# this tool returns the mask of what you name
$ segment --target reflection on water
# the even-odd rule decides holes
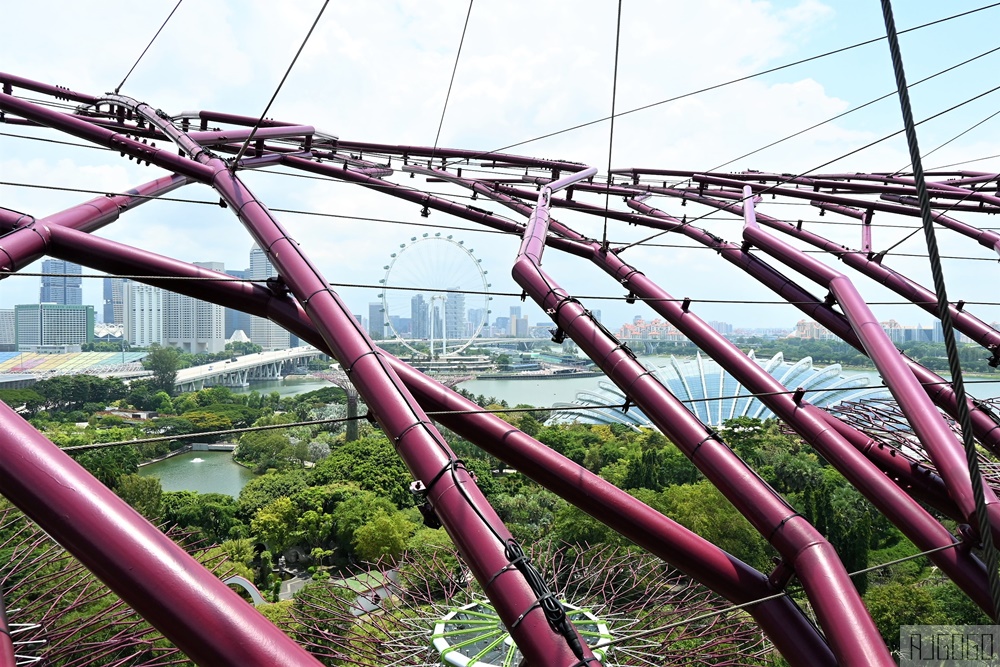
[[[220,493],[237,497],[243,486],[254,476],[252,472],[232,461],[232,452],[188,452],[139,468],[139,475],[159,477],[164,491],[196,491],[200,493]]]
[[[245,394],[255,391],[264,395],[276,392],[283,397],[292,396],[334,386],[331,382],[317,378],[307,377],[289,378],[278,380],[259,382],[254,382],[247,388],[233,389],[234,393]]]

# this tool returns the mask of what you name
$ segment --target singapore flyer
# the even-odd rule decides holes
[[[449,235],[426,233],[399,245],[399,249],[391,255],[380,283],[384,288],[381,294],[384,338],[395,338],[415,355],[437,357],[458,355],[472,344],[489,320],[490,308],[489,283],[481,262],[465,244]]]

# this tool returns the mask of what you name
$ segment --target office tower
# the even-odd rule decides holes
[[[384,339],[388,333],[388,329],[386,325],[386,320],[382,302],[370,302],[368,308],[368,323],[367,327],[369,334],[373,339],[378,340]]]
[[[42,273],[55,275],[42,275],[39,302],[48,303],[64,305],[82,305],[81,266],[64,260],[50,259],[42,262]]]
[[[167,291],[164,306],[165,319],[164,336],[164,343],[193,354],[223,352],[225,345],[225,320],[224,307]],[[215,270],[221,270],[223,265],[217,262],[195,262],[195,266]]]
[[[411,338],[416,339],[426,339],[429,335],[429,320],[428,305],[422,294],[417,294],[411,298]]]
[[[107,324],[111,324],[124,325],[124,285],[126,280],[121,278],[105,277],[103,280],[103,322]]]
[[[266,350],[287,349],[291,343],[289,333],[273,322],[259,317],[251,317],[250,331],[249,335],[252,342]],[[251,249],[250,256],[249,279],[261,281],[278,276],[264,251],[255,244]]]
[[[15,317],[13,309],[0,309],[0,351],[14,351],[16,341],[15,334]]]
[[[527,316],[523,316],[511,320],[512,324],[512,335],[518,338],[528,338],[528,320]]]
[[[35,304],[16,305],[14,309],[16,346],[18,350],[26,351],[41,348],[64,348],[68,346],[77,346],[93,341],[94,317],[94,306],[43,303]]]
[[[467,338],[467,325],[465,301],[465,295],[455,292],[447,293],[447,299],[444,303],[444,315],[445,317],[444,328],[447,340],[452,341]]]
[[[228,341],[236,331],[242,331],[249,337],[251,332],[252,320],[252,316],[247,313],[231,308],[225,308],[225,337]],[[243,270],[230,270],[224,271],[229,275],[236,278],[245,279],[249,277],[249,269]]]
[[[165,306],[167,292],[160,288],[132,281],[125,281],[122,289],[124,321],[123,325],[125,339],[134,347],[147,347],[153,344],[163,344],[165,327]]]

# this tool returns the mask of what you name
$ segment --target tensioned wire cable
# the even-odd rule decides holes
[[[662,633],[671,629],[705,620],[735,611],[741,610],[768,601],[791,595],[794,591],[785,591],[746,602],[729,606],[653,628],[618,636],[594,645],[597,648],[618,644],[643,637]],[[952,548],[960,547],[963,543],[957,540],[955,543],[938,547],[849,573],[849,578],[909,561]]]
[[[329,425],[364,420],[372,423],[374,417],[370,414],[352,417],[312,420],[229,429],[215,430],[128,440],[69,446],[60,448],[64,451],[81,451],[108,447],[137,445],[202,438],[209,436],[234,435],[262,431]],[[485,408],[470,410],[431,411],[424,412],[429,416],[492,414],[541,413],[638,409],[642,410],[629,400],[623,403],[592,405],[566,405],[546,407],[512,407],[491,409]],[[727,396],[683,399],[676,397],[679,402],[688,404],[716,402],[728,400],[749,399],[783,395],[888,389],[886,384],[855,387],[814,388],[763,392],[750,392]],[[999,380],[969,380],[965,384],[996,384]],[[948,381],[923,383],[924,386],[951,385]]]
[[[777,181],[773,184],[751,195],[751,199],[777,190],[783,185],[808,175],[822,168],[865,150],[905,132],[905,129],[900,129],[816,166],[794,175]],[[940,117],[974,101],[999,90],[1000,86],[996,86],[917,122],[917,126]],[[706,214],[692,218],[673,229],[661,231],[638,241],[629,244],[619,249],[619,253],[632,247],[640,246],[645,242],[667,234],[676,232],[682,227],[703,219],[710,214]],[[742,197],[729,202],[734,205],[744,203],[748,198]],[[637,194],[642,194],[643,190],[636,190]]]
[[[141,60],[153,44],[181,4],[183,0],[178,0],[177,4],[173,8],[142,52],[140,54],[119,85],[114,89],[114,93],[118,94],[120,90],[138,65]]]
[[[785,64],[733,79],[618,113],[617,117],[628,115],[738,83],[858,48],[885,40],[885,37],[877,37]],[[576,130],[609,120],[609,116],[558,130],[478,154],[468,159],[477,159],[516,147]],[[911,32],[963,17],[1000,6],[1000,1],[971,10],[952,15],[903,30],[899,34]]]
[[[452,70],[440,117],[438,126],[430,159],[432,162],[435,157],[445,117],[458,67],[470,18],[474,0],[470,0]]]
[[[234,277],[196,276],[177,276],[126,274],[84,274],[27,272],[5,273],[0,271],[0,280],[10,277],[67,277],[97,279],[112,278],[145,281],[230,282],[266,284],[268,279],[251,279]],[[816,301],[796,301],[753,299],[720,299],[689,297],[653,297],[606,295],[578,295],[572,298],[580,299],[610,301],[633,301],[649,303],[662,302],[671,303],[757,305],[816,305]],[[430,286],[392,286],[368,283],[327,282],[329,286],[334,287],[383,290],[389,291],[432,292],[456,294],[501,296],[520,298],[522,292],[503,292],[483,290],[441,288]],[[871,305],[919,305],[933,302],[919,301],[866,301]],[[987,301],[963,300],[966,305],[1000,306],[1000,301]]]
[[[320,20],[330,0],[324,0],[323,4],[321,7],[301,44],[292,59],[282,78],[260,116],[252,128],[245,141],[233,159],[231,164],[233,169],[235,169],[243,155],[246,149],[252,141],[256,133],[280,91],[309,40],[313,32]]]
[[[941,322],[957,406],[959,419],[975,505],[978,532],[987,569],[993,608],[993,619],[1000,622],[1000,559],[994,544],[991,525],[986,508],[982,477],[979,466],[970,413],[967,404],[962,378],[962,371],[947,294],[937,243],[929,195],[924,176],[916,131],[906,84],[903,64],[890,0],[881,1],[890,52],[915,182],[936,295],[938,316]]]
[[[615,115],[617,92],[618,72],[621,26],[622,0],[618,0],[615,44],[611,102],[611,108],[609,138],[607,166],[607,182],[610,186],[612,179],[611,169],[614,140]],[[606,247],[608,242],[607,234],[608,220],[607,213],[609,209],[610,195],[610,189],[605,192],[605,215],[603,221],[603,227],[602,242]]]
[[[269,210],[282,213],[404,225],[428,228],[474,232],[490,234],[517,235],[522,232],[511,232],[481,227],[459,227],[395,219],[339,214],[302,209],[293,209],[269,206]],[[167,196],[144,195],[125,192],[111,192],[95,189],[66,187],[46,184],[6,181],[0,181],[0,186],[17,187],[25,188],[123,197],[219,207],[218,201],[201,200]],[[796,218],[796,221],[812,224],[857,227],[856,223],[851,222],[808,218]],[[731,222],[739,222],[739,216],[709,215],[700,216],[700,220]],[[871,223],[870,227],[898,229],[921,229],[918,225]],[[809,206],[812,210],[811,204],[803,202],[786,202],[770,201],[767,206],[782,205]],[[519,221],[488,211],[494,217],[523,226]],[[448,193],[425,192],[429,194],[447,197],[470,198]],[[318,178],[333,183],[353,184],[348,182]],[[982,227],[979,229],[990,230],[994,228]],[[704,246],[683,246],[687,247],[700,248]],[[291,176],[299,176],[296,174],[281,174]],[[616,243],[613,239],[608,243]]]

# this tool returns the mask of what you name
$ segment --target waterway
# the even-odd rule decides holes
[[[249,387],[234,389],[234,393],[247,394],[254,391],[264,395],[276,392],[283,397],[287,397],[309,392],[333,386],[331,382],[317,378],[309,377],[292,377],[279,380],[257,382],[251,383]]]
[[[253,472],[233,462],[231,452],[192,451],[165,459],[139,468],[139,475],[159,478],[164,491],[179,491],[188,490],[203,493],[219,493],[237,497],[245,484],[254,477]]]
[[[608,381],[604,376],[599,377],[500,380],[496,379],[475,379],[463,383],[457,386],[474,394],[506,401],[510,405],[525,404],[547,408],[557,402],[569,402],[575,399],[578,392],[597,390],[601,381]],[[297,395],[331,386],[329,382],[315,378],[290,378],[285,380],[255,383],[248,388],[238,390],[239,394],[254,391],[264,394],[275,392],[284,397]],[[971,376],[966,378],[968,394],[982,399],[1000,397],[1000,379]],[[880,375],[873,369],[847,369],[842,372],[846,375],[861,375],[869,378],[869,386],[882,385]],[[642,361],[657,366],[668,365],[670,355],[639,356]]]
[[[584,378],[567,378],[536,380],[517,379],[513,380],[473,380],[460,384],[458,387],[487,398],[494,397],[498,400],[506,400],[509,405],[525,404],[541,407],[548,407],[558,402],[572,402],[579,391],[597,391],[600,382],[610,382],[604,376]],[[967,394],[981,399],[1000,398],[1000,379],[980,376],[965,377]],[[873,369],[848,369],[843,371],[843,375],[852,376],[859,375],[869,378],[869,386],[878,386],[883,384],[880,375]],[[669,363],[669,356],[641,357],[655,366],[662,366]],[[949,375],[943,374],[946,380]]]

